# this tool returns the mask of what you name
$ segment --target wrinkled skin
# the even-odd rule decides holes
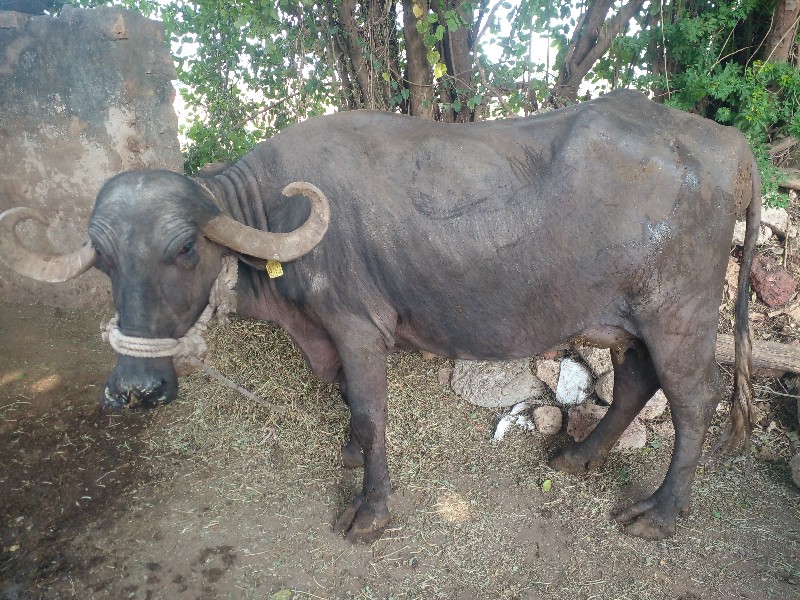
[[[228,214],[253,227],[288,233],[304,220],[309,210],[302,200],[280,198],[281,187],[291,181],[312,181],[325,191],[331,206],[331,226],[321,243],[305,257],[284,265],[284,277],[270,279],[245,256],[236,290],[240,313],[280,324],[293,336],[318,377],[339,384],[351,412],[351,439],[342,451],[345,466],[365,468],[363,488],[334,526],[351,540],[369,541],[379,537],[389,521],[387,499],[391,492],[384,435],[387,417],[386,357],[395,348],[418,348],[447,358],[508,359],[533,356],[571,338],[613,348],[615,376],[614,404],[589,438],[552,460],[555,467],[577,475],[602,465],[615,441],[659,386],[668,398],[676,433],[674,456],[664,482],[653,495],[618,516],[632,534],[654,539],[674,534],[678,515],[688,512],[691,485],[712,411],[722,391],[714,353],[719,303],[735,217],[753,201],[757,175],[747,143],[737,131],[653,103],[630,91],[536,117],[465,125],[431,123],[389,113],[354,112],[313,119],[288,129],[204,183]],[[200,227],[215,212],[190,179],[162,172],[134,172],[117,177],[101,190],[90,226],[90,236],[103,257],[100,267],[111,277],[122,333],[148,337],[179,337],[202,311],[225,249],[204,239]],[[176,396],[169,360],[120,359],[109,383],[109,398],[146,397],[149,403],[167,402]]]

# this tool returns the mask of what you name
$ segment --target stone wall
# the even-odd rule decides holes
[[[29,223],[17,228],[25,244],[34,250],[62,253],[76,249],[87,236],[86,226],[97,192],[105,180],[122,170],[148,167],[182,171],[182,160],[177,138],[177,119],[173,109],[175,69],[165,41],[163,26],[134,12],[113,8],[81,9],[65,6],[58,16],[33,16],[15,12],[0,12],[0,212],[15,206],[38,207],[53,224],[49,229]],[[0,300],[42,303],[62,307],[98,307],[111,305],[110,288],[106,277],[93,270],[68,283],[44,284],[22,278],[0,263]]]

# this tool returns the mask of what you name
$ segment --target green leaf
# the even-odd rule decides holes
[[[436,79],[440,78],[446,74],[447,70],[446,65],[442,63],[438,62],[434,65],[433,74]]]
[[[548,493],[551,491],[553,483],[551,479],[547,479],[542,482],[541,487],[541,491],[544,493]]]
[[[288,589],[282,589],[272,594],[269,598],[269,600],[290,600],[292,596],[292,591]]]

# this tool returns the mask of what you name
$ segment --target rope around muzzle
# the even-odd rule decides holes
[[[285,408],[273,405],[227,378],[214,368],[204,362],[209,349],[205,337],[212,320],[223,326],[229,324],[229,314],[236,311],[236,297],[234,291],[238,278],[238,259],[232,255],[226,255],[223,259],[223,266],[211,289],[208,304],[192,327],[180,338],[144,338],[125,335],[118,328],[119,317],[117,313],[102,328],[102,339],[110,344],[118,354],[140,358],[173,357],[174,366],[179,375],[187,374],[200,370],[227,386],[232,388],[254,401],[272,410],[282,412]]]

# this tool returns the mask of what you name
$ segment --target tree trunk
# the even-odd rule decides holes
[[[641,10],[644,0],[630,0],[612,17],[607,19],[607,15],[614,4],[614,0],[589,0],[587,11],[581,15],[574,31],[572,39],[567,47],[557,80],[551,92],[551,98],[557,101],[562,100],[573,102],[577,100],[579,87],[585,77],[594,65],[610,47],[614,39],[634,16]]]
[[[773,20],[764,51],[765,60],[776,62],[787,62],[791,59],[796,58],[792,56],[798,27],[798,18],[800,18],[800,0],[778,0],[773,13]]]
[[[464,0],[433,0],[432,4],[439,18],[439,23],[444,26],[447,22],[445,12],[451,10],[457,12],[465,25],[453,30],[447,28],[443,40],[437,44],[441,58],[447,68],[449,86],[448,94],[450,103],[458,102],[459,106],[458,110],[452,109],[442,116],[442,120],[464,122],[473,121],[473,111],[468,108],[468,102],[473,88],[472,33],[472,14],[470,10],[463,10]]]
[[[414,0],[403,0],[403,20],[406,48],[406,66],[405,83],[410,93],[408,103],[408,114],[427,119],[433,120],[435,113],[432,67],[428,64],[427,55],[422,36],[418,33],[416,28],[417,18],[413,13]],[[427,12],[428,4],[426,0],[419,0],[418,4]]]

